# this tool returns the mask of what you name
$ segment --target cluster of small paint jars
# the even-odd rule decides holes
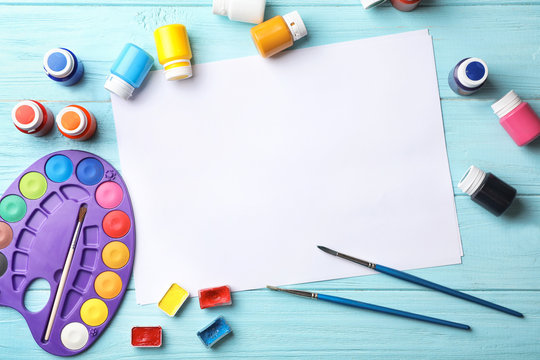
[[[16,128],[23,133],[38,136],[43,136],[49,133],[55,124],[62,135],[70,139],[83,141],[87,140],[93,136],[97,127],[97,123],[94,116],[84,107],[77,105],[70,105],[64,108],[57,114],[56,119],[52,111],[41,103],[35,100],[25,100],[16,104],[11,113],[13,122]],[[72,86],[79,82],[82,78],[84,71],[84,67],[82,63],[71,50],[64,48],[54,48],[47,52],[43,59],[43,67],[47,76],[58,84],[65,86]]]

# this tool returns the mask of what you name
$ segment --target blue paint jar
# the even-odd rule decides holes
[[[43,58],[43,67],[48,77],[58,83],[65,86],[70,86],[80,81],[84,72],[84,68],[82,62],[77,58],[73,52],[65,48],[55,48],[48,51]]]
[[[486,63],[482,60],[478,58],[467,58],[462,60],[450,71],[448,79],[450,88],[458,95],[471,95],[480,89],[486,81],[488,74],[488,68]]]
[[[153,64],[154,60],[152,56],[134,44],[127,43],[116,60],[113,64],[109,76],[104,85],[107,90],[125,99],[130,98],[134,90],[140,86],[147,75]]]

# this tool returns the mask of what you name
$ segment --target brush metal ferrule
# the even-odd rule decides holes
[[[376,265],[375,263],[371,263],[371,262],[360,259],[344,254],[337,252],[336,256],[340,257],[347,260],[354,262],[367,267],[371,269],[374,269]]]

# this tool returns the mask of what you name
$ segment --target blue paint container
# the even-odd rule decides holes
[[[127,43],[116,60],[112,65],[111,72],[105,83],[105,88],[109,91],[125,99],[130,98],[134,90],[140,86],[147,75],[153,64],[154,60],[152,56],[134,44]]]
[[[232,332],[232,330],[228,324],[226,323],[224,317],[220,316],[211,323],[197,333],[197,335],[206,347],[210,348],[226,336]]]
[[[48,77],[58,83],[65,86],[70,86],[80,81],[84,72],[84,68],[82,62],[77,58],[73,52],[65,48],[55,48],[48,51],[43,58],[43,67]]]
[[[450,88],[458,95],[471,95],[480,89],[486,81],[488,74],[488,68],[486,63],[482,60],[478,58],[467,58],[462,60],[450,71],[448,79]]]

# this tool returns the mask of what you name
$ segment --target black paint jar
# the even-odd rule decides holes
[[[516,195],[516,189],[501,180],[492,174],[483,171],[475,166],[471,166],[460,181],[458,187],[464,192],[471,196],[471,199],[498,217],[509,208]]]

